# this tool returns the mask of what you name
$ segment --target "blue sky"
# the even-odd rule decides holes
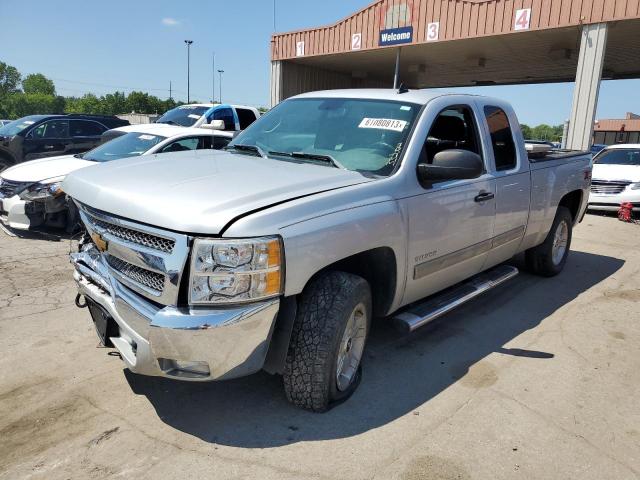
[[[272,0],[172,0],[112,0],[108,2],[94,2],[86,0],[65,0],[57,3],[37,0],[24,4],[0,0],[0,60],[15,66],[24,74],[39,72],[53,79],[60,94],[77,96],[90,91],[99,95],[117,90],[143,90],[161,97],[168,97],[169,80],[173,83],[174,97],[186,100],[186,49],[183,39],[194,40],[191,52],[191,99],[207,100],[211,97],[212,53],[216,51],[216,69],[223,68],[223,101],[267,106],[269,96],[269,41],[273,28]],[[505,98],[513,103],[523,124],[560,123],[569,115],[573,84],[468,88],[464,90]],[[367,5],[370,0],[333,0],[311,1],[277,0],[276,26],[279,32],[332,23]],[[627,111],[640,112],[640,80],[603,82],[597,118],[619,118]]]

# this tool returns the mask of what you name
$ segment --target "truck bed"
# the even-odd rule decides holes
[[[528,156],[530,163],[538,163],[550,161],[555,160],[565,160],[586,155],[591,155],[591,152],[587,151],[575,150],[570,150],[566,149],[564,150],[553,150],[546,153],[540,154],[529,154]]]

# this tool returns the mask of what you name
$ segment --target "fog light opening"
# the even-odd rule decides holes
[[[205,378],[210,376],[210,369],[207,362],[197,361],[186,361],[170,359],[164,359],[162,358],[158,360],[161,369],[166,375],[175,377],[186,378]]]

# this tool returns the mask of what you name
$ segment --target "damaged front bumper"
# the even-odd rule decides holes
[[[28,230],[32,228],[38,227],[46,223],[52,226],[62,228],[66,226],[66,217],[65,213],[68,209],[68,203],[64,197],[53,198],[53,197],[36,201],[27,201],[22,199],[17,194],[11,197],[3,198],[0,194],[0,221],[7,226],[17,230]]]
[[[220,380],[246,376],[259,370],[263,367],[276,317],[279,309],[279,298],[240,307],[220,308],[184,308],[173,306],[162,306],[149,301],[117,281],[111,274],[110,269],[95,246],[88,244],[78,253],[71,254],[71,263],[75,266],[74,278],[77,284],[79,294],[98,305],[117,325],[118,335],[110,338],[128,368],[135,373],[195,381]]]

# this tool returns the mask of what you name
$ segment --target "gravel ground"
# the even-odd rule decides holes
[[[252,478],[285,480],[294,478],[359,479],[640,479],[640,234],[640,226],[620,223],[616,218],[589,215],[574,233],[573,249],[564,273],[549,280],[524,274],[413,335],[403,336],[384,325],[376,325],[366,354],[362,384],[351,400],[320,416],[296,409],[285,401],[280,378],[263,373],[230,382],[192,385],[128,373],[112,350],[100,348],[87,312],[74,307],[75,290],[67,257],[69,240],[35,234],[22,238],[0,235],[0,479],[17,478],[68,479],[112,478]]]

